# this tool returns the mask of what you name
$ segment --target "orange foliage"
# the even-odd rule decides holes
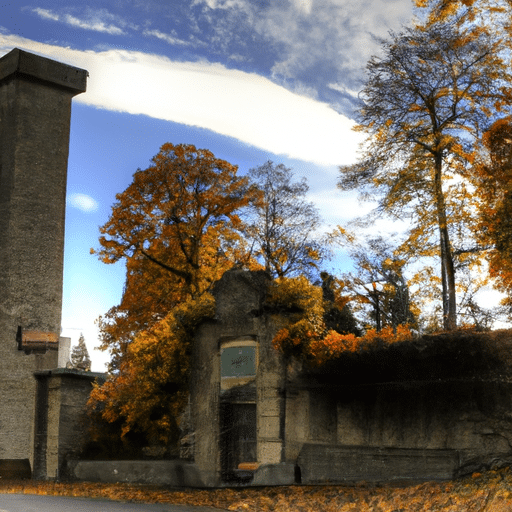
[[[443,22],[451,18],[459,17],[461,23],[487,20],[485,21],[497,31],[500,19],[504,24],[504,28],[510,30],[510,27],[505,18],[510,15],[512,4],[509,0],[414,0],[416,6],[423,9],[427,9],[429,23]]]
[[[413,335],[410,329],[407,325],[398,325],[395,332],[389,325],[378,332],[374,329],[368,330],[364,336],[358,337],[352,334],[343,335],[333,331],[329,331],[326,336],[321,339],[312,340],[308,348],[308,356],[315,364],[319,366],[332,359],[335,359],[344,353],[350,352],[354,353],[370,349],[376,346],[388,345],[399,342],[408,341],[413,340]]]
[[[245,261],[247,257],[241,236],[243,226],[237,212],[260,194],[254,187],[250,187],[246,178],[237,176],[237,167],[215,157],[210,151],[196,148],[192,145],[175,145],[168,143],[162,146],[159,153],[152,159],[153,165],[147,169],[136,171],[132,184],[123,192],[117,195],[110,219],[101,228],[99,258],[106,263],[113,263],[121,259],[144,257],[182,281],[184,293],[193,297],[198,296],[214,282],[235,261]]]
[[[188,385],[190,346],[194,329],[202,319],[214,316],[215,304],[212,296],[205,293],[198,299],[185,302],[176,307],[164,319],[157,323],[149,330],[140,332],[128,346],[117,371],[101,386],[96,386],[91,393],[88,405],[89,412],[92,417],[109,423],[122,422],[121,435],[125,436],[130,432],[142,432],[150,443],[170,444],[176,432],[177,420],[185,405],[188,395]],[[96,432],[97,437],[101,437],[101,432]]]
[[[117,195],[109,220],[101,227],[100,248],[96,254],[107,264],[126,259],[127,275],[121,304],[110,309],[99,322],[104,350],[110,350],[112,355],[110,380],[92,392],[90,403],[92,414],[111,425],[121,425],[121,436],[138,432],[153,442],[167,443],[176,431],[176,420],[186,401],[191,334],[198,320],[210,314],[214,302],[207,290],[235,263],[251,268],[253,264],[243,238],[244,226],[238,215],[239,211],[262,194],[244,178],[237,176],[237,167],[216,157],[209,151],[189,145],[166,143],[153,159],[151,167],[136,172],[131,183],[125,191]]]
[[[507,511],[512,509],[512,472],[508,469],[487,472],[451,482],[429,482],[412,485],[367,485],[363,482],[354,486],[293,486],[246,488],[197,489],[167,489],[141,485],[88,483],[69,483],[41,481],[0,481],[0,494],[7,493],[50,495],[108,499],[125,502],[216,507],[220,510],[271,512],[390,512],[394,511],[423,512],[462,512]]]
[[[478,185],[477,191],[481,200],[480,217],[480,240],[483,246],[489,247],[488,256],[490,274],[496,281],[498,288],[507,293],[509,297],[505,302],[510,305],[512,294],[512,225],[511,221],[512,217],[512,118],[509,117],[497,120],[484,135],[483,141],[488,153],[488,159],[473,168]]]
[[[128,346],[133,340],[136,333],[149,329],[156,323],[161,320],[178,304],[186,299],[186,294],[181,280],[141,255],[136,255],[126,261],[126,280],[120,304],[112,307],[107,313],[98,319],[102,343],[101,350],[109,350],[111,357],[109,365],[110,371],[116,370]]]
[[[320,366],[328,361],[348,352],[356,352],[380,345],[412,340],[413,335],[409,327],[405,325],[400,325],[394,330],[389,326],[378,332],[373,329],[368,330],[364,336],[358,337],[353,334],[341,334],[333,330],[327,330],[323,319],[325,303],[322,299],[322,290],[308,282],[303,276],[299,278],[278,280],[272,286],[267,303],[275,309],[289,311],[288,324],[279,330],[273,339],[273,347],[288,356],[295,356],[306,360],[314,365]],[[347,304],[340,296],[336,301]]]

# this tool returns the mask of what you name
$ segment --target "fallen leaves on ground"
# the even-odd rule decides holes
[[[376,486],[363,483],[353,486],[295,486],[252,488],[190,489],[174,489],[132,484],[68,483],[45,481],[0,481],[0,493],[16,493],[101,498],[129,502],[184,504],[196,506],[208,506],[236,512],[252,511],[299,512],[485,512],[512,511],[512,471],[507,468],[448,482],[430,482],[417,485],[388,485]]]

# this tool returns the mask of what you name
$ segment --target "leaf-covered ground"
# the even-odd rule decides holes
[[[23,481],[0,481],[0,493],[19,493],[49,495],[60,495],[101,498],[135,502],[185,504],[200,506],[211,506],[232,511],[325,512],[500,512],[512,511],[512,472],[509,468],[497,471],[491,471],[456,481],[441,483],[427,483],[409,486],[369,486],[362,483],[356,486],[301,486],[199,490],[181,490],[122,484],[66,483]]]

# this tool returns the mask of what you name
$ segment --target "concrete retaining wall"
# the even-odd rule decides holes
[[[354,447],[310,444],[304,444],[298,459],[298,465],[301,471],[301,480],[302,484],[335,483],[346,483],[362,481],[371,482],[400,481],[443,480],[452,479],[459,466],[459,456],[456,450],[407,449]]]
[[[69,461],[67,473],[76,480],[94,482],[117,483],[134,483],[181,487],[185,486],[196,487],[205,487],[203,479],[198,469],[194,464],[178,460],[169,461]]]
[[[82,481],[112,483],[132,483],[179,487],[211,487],[208,473],[202,474],[199,468],[193,463],[180,460],[162,461],[80,461],[72,460],[68,461],[67,474],[71,479]],[[295,483],[296,476],[294,464],[281,463],[274,465],[270,464],[264,465],[255,471],[252,485],[262,486],[291,485]]]

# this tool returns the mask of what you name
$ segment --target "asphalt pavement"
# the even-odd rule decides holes
[[[143,504],[119,502],[106,500],[57,496],[46,496],[19,494],[0,494],[0,512],[222,512],[222,509],[207,507],[202,507],[182,505],[160,504]]]

